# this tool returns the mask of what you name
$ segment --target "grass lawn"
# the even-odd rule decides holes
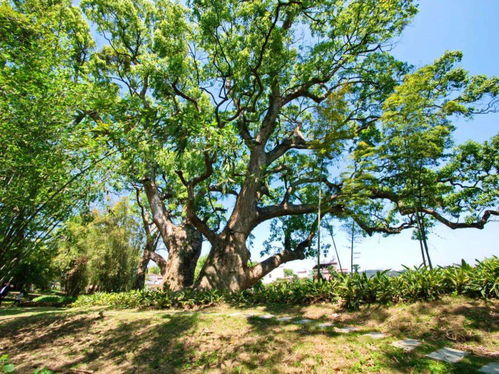
[[[350,313],[339,310],[337,306],[326,304],[298,307],[272,305],[245,309],[228,306],[222,306],[191,312],[164,310],[112,310],[100,309],[0,308],[0,354],[8,354],[18,373],[32,373],[34,369],[44,367],[56,372],[71,373],[333,373],[473,373],[488,362],[499,361],[499,301],[470,300],[460,297],[447,297],[437,302],[426,302],[388,307],[371,307]],[[450,364],[426,358],[426,354],[445,346],[471,352],[460,363]],[[408,338],[417,339],[424,343],[410,353],[390,345],[394,341]],[[333,327],[318,327],[320,322],[333,322],[336,327],[357,326],[360,330],[347,334],[337,333]],[[272,313],[277,317],[290,316],[291,320],[262,319],[244,316],[253,313],[262,315]],[[362,335],[375,330],[390,335],[386,338],[376,339]],[[306,318],[315,322],[300,325],[293,322]]]

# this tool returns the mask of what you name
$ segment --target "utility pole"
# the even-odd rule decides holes
[[[321,236],[320,238],[321,230],[321,195],[322,173],[322,161],[321,159],[320,166],[319,186],[318,207],[318,230],[317,235],[318,239],[317,256],[317,280],[322,279],[320,268],[321,262],[320,264],[321,244]]]
[[[334,227],[332,223],[329,227],[330,236],[331,236],[335,252],[339,267],[340,271],[341,273],[342,271],[342,267],[339,255],[335,241],[334,236]]]
[[[354,236],[355,224],[353,220],[352,219],[351,234],[351,274],[355,273],[354,272],[354,262],[353,264],[354,258]]]

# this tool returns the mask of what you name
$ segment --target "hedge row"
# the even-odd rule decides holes
[[[380,272],[369,278],[364,272],[353,275],[335,273],[329,281],[300,280],[274,283],[266,286],[260,285],[238,293],[229,293],[218,291],[200,291],[188,290],[175,292],[167,290],[161,291],[145,290],[120,293],[99,293],[81,296],[72,305],[76,307],[89,306],[108,306],[118,308],[190,308],[214,305],[224,302],[232,304],[264,304],[271,303],[294,304],[309,304],[319,302],[332,302],[341,301],[347,309],[358,309],[361,305],[378,303],[383,304],[424,300],[434,300],[449,294],[463,295],[475,298],[499,298],[499,259],[495,257],[477,263],[474,267],[464,262],[459,265],[433,269],[423,268],[406,269],[397,276],[389,276],[388,271]]]

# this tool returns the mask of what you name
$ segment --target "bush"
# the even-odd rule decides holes
[[[0,356],[0,374],[4,374],[15,373],[16,370],[14,365],[10,363],[9,362],[9,356],[6,354],[4,354]],[[41,369],[35,369],[33,373],[34,374],[54,374],[53,372],[47,369],[43,368]]]
[[[184,290],[179,292],[146,290],[117,293],[99,293],[81,296],[72,305],[76,307],[87,306],[107,306],[117,308],[184,308],[205,307],[225,302],[233,304],[308,304],[320,302],[334,302],[340,300],[347,309],[358,309],[361,305],[394,303],[399,302],[413,302],[421,300],[435,300],[446,294],[462,295],[479,298],[499,298],[499,259],[495,257],[477,263],[477,266],[473,267],[463,261],[460,265],[430,270],[425,267],[406,269],[399,276],[390,276],[387,271],[377,273],[370,278],[364,273],[346,274],[334,273],[329,281],[300,280],[276,282],[265,286],[260,284],[250,289],[237,293],[229,293],[215,290],[209,291]]]
[[[15,368],[13,364],[9,363],[9,356],[5,354],[4,354],[0,356],[0,373],[13,373],[15,370]]]
[[[37,297],[32,300],[32,303],[39,305],[43,305],[44,304],[52,306],[60,306],[69,304],[75,301],[75,297],[69,297],[57,295],[44,295]]]

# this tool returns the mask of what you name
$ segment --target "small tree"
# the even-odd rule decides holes
[[[148,267],[147,272],[149,274],[159,275],[161,274],[160,269],[157,265],[152,265],[154,266]]]
[[[355,221],[354,219],[349,219],[342,227],[346,233],[349,241],[350,257],[351,268],[351,273],[357,272],[358,268],[358,264],[354,264],[354,252],[355,244],[358,244],[366,234]]]
[[[143,236],[140,225],[126,198],[121,200],[105,212],[93,211],[86,217],[77,217],[67,222],[59,241],[59,254],[56,262],[62,274],[62,283],[67,285],[67,292],[74,295],[82,292],[86,287],[90,287],[90,291],[127,291],[133,287],[136,276],[136,271],[139,259],[139,253],[143,240]]]
[[[297,277],[296,273],[291,269],[284,269],[283,272],[285,277],[287,278],[291,278],[296,279]]]

